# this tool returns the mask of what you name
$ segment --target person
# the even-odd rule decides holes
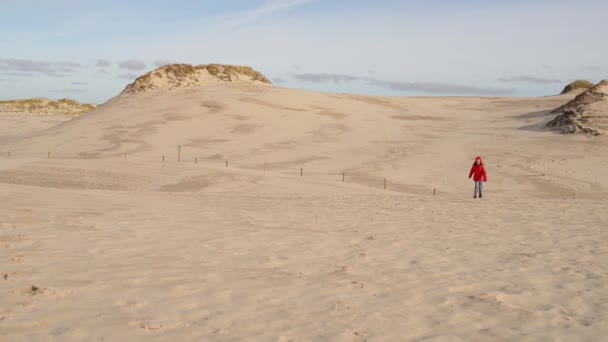
[[[474,198],[482,198],[483,194],[483,183],[487,181],[487,173],[484,166],[483,160],[481,156],[477,156],[473,165],[470,171],[469,180],[472,176],[475,183]]]

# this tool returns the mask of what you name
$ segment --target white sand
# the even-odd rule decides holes
[[[608,247],[605,240],[608,217],[608,138],[562,135],[540,129],[551,117],[544,113],[570,100],[569,96],[528,99],[490,98],[387,98],[324,94],[262,86],[214,87],[142,94],[115,99],[92,113],[40,133],[24,128],[8,137],[10,123],[0,116],[0,151],[12,151],[11,158],[0,156],[0,268],[2,288],[0,299],[0,336],[8,340],[103,340],[308,341],[598,341],[608,334]],[[484,200],[473,200],[468,171],[476,154],[484,155],[489,175]],[[176,163],[176,145],[182,145],[182,163]],[[389,178],[387,191],[382,189],[384,177]]]

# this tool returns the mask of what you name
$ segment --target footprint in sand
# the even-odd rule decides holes
[[[367,337],[368,333],[366,331],[362,330],[361,331],[357,331],[353,332],[353,334],[355,337],[355,341],[367,342]]]
[[[337,300],[334,306],[334,310],[342,312],[344,311],[348,311],[350,308],[350,304],[349,306],[347,302],[341,300]]]
[[[31,286],[18,290],[17,293],[23,296],[27,296],[32,297],[36,296],[41,297],[53,299],[58,299],[67,296],[73,292],[69,290],[63,290],[51,289],[35,285],[31,285]]]
[[[377,239],[373,236],[369,236],[364,239],[368,240],[372,241],[370,240],[375,240]]]
[[[157,331],[162,329],[162,324],[155,322],[147,322],[135,321],[131,321],[127,323],[131,326],[136,326],[147,331]]]
[[[20,256],[11,257],[10,261],[14,263],[19,263],[23,261],[24,256],[20,255]]]
[[[150,323],[152,324],[141,324],[140,327],[141,328],[145,330],[152,331],[156,331],[161,329],[163,325],[155,323]]]
[[[363,288],[365,287],[364,283],[359,282],[355,281],[354,281],[350,283],[352,284],[352,285],[357,288]]]
[[[342,275],[347,273],[352,269],[348,266],[342,266],[334,272],[335,274]]]
[[[0,314],[0,322],[8,318],[12,315],[12,312],[10,311],[6,311],[1,313]]]

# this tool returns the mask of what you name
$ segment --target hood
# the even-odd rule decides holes
[[[480,162],[483,166],[484,163],[483,160],[481,156],[476,156],[475,160],[480,160]]]

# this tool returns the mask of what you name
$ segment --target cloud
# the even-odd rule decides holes
[[[328,82],[339,83],[350,82],[359,80],[363,79],[361,77],[348,75],[339,74],[323,73],[306,73],[302,74],[297,74],[293,76],[294,79],[305,82],[318,83],[324,83]]]
[[[87,85],[87,83],[76,81],[75,81],[70,84],[77,86],[82,86]]]
[[[86,91],[82,89],[68,88],[66,89],[59,89],[51,90],[51,92],[56,93],[82,93]]]
[[[351,75],[337,74],[318,73],[316,74],[300,74],[292,76],[294,79],[305,82],[318,83],[324,83],[331,82],[335,83],[366,82],[366,84],[393,90],[413,92],[426,93],[436,95],[445,95],[449,94],[456,95],[508,95],[514,92],[512,89],[484,87],[460,84],[446,83],[420,82],[409,82],[380,80],[372,77],[363,77]]]
[[[68,73],[74,73],[75,71],[75,70],[70,68],[64,67],[59,67],[58,70],[59,72]]]
[[[293,69],[297,70],[301,70],[302,68],[302,66],[300,65],[293,65]]]
[[[105,74],[109,74],[109,71],[104,69],[98,69],[98,71],[97,69],[98,73]]]
[[[515,93],[512,89],[481,87],[468,85],[447,83],[415,82],[379,81],[381,80],[370,80],[368,84],[395,90],[425,93],[437,95],[438,94],[467,95],[507,95]]]
[[[30,77],[35,76],[31,73],[15,72],[0,72],[0,75],[7,76],[11,76],[26,77]]]
[[[133,80],[137,78],[139,76],[133,73],[122,73],[124,74],[119,74],[118,77],[121,78],[129,80]]]
[[[561,80],[557,79],[553,79],[543,78],[528,76],[513,76],[508,78],[502,77],[498,79],[500,82],[509,83],[520,83],[541,84],[559,84],[563,83]]]
[[[600,67],[594,66],[585,66],[584,69],[594,71],[600,71],[601,69]]]
[[[145,62],[138,60],[124,60],[126,61],[117,62],[117,65],[118,63],[120,69],[133,70],[137,71],[138,70],[142,70],[146,69],[146,65]]]
[[[161,60],[155,60],[152,64],[157,68],[158,68],[162,66],[173,64],[178,64],[176,61],[164,59],[159,59]]]
[[[239,26],[251,23],[280,12],[285,11],[291,8],[303,5],[312,2],[319,0],[268,0],[256,8],[249,11],[240,13],[236,15],[223,18],[221,18],[224,25],[233,26]]]
[[[271,81],[276,84],[281,84],[286,83],[286,80],[282,78],[276,77],[277,78],[272,78]]]
[[[33,76],[33,74],[41,74],[53,77],[65,77],[76,72],[75,70],[83,67],[81,64],[67,61],[54,61],[34,60],[10,58],[0,58],[0,69],[12,73],[17,76],[15,73],[22,73],[18,76]]]
[[[63,62],[58,62],[56,63],[57,65],[72,68],[81,68],[82,66],[81,64],[72,62],[68,62],[62,61]]]
[[[0,78],[0,82],[13,82],[17,80],[12,79]]]
[[[104,59],[97,59],[96,62],[96,66],[99,67],[110,67],[112,64],[112,62],[108,60]]]

